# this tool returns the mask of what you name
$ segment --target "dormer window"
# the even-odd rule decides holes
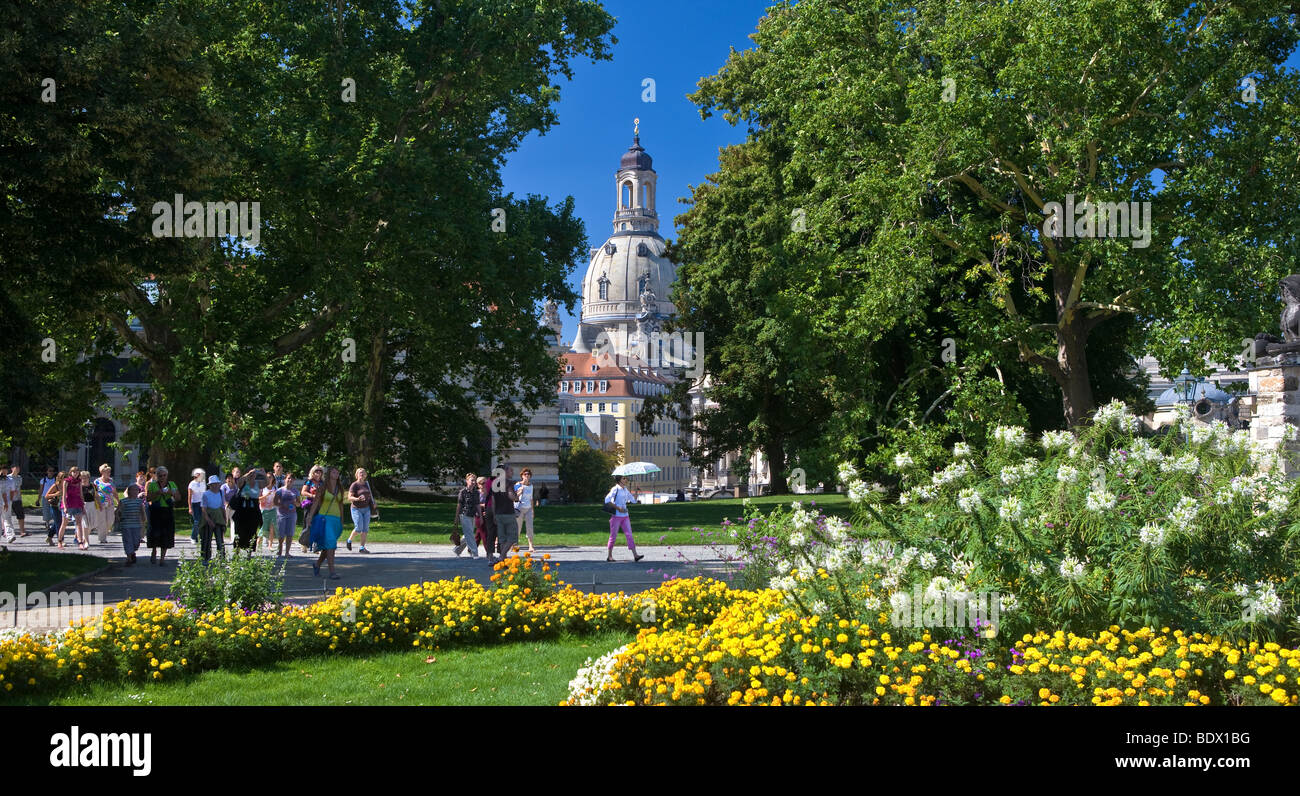
[[[597,372],[598,368],[597,364],[592,364],[590,367],[591,372],[593,373]]]
[[[653,256],[648,246],[643,242],[638,244],[637,251],[637,255],[641,257],[648,257]]]
[[[602,300],[608,300],[608,289],[610,282],[603,273],[598,282],[598,286],[599,298]]]
[[[567,364],[566,367],[566,373],[571,373],[574,369],[572,364]]]

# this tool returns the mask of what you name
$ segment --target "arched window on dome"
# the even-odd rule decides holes
[[[621,209],[631,209],[633,201],[633,182],[627,181],[622,184],[621,201]]]
[[[608,287],[610,283],[608,279],[603,275],[598,281],[599,298],[602,300],[608,300]]]

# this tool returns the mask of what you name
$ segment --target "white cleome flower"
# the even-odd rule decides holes
[[[1012,612],[1018,607],[1018,599],[1014,593],[1006,593],[1000,595],[1001,608],[1000,608],[1001,612]]]
[[[1064,483],[1073,483],[1078,480],[1080,471],[1075,467],[1063,464],[1057,467],[1056,477],[1059,482]]]
[[[812,602],[809,606],[811,612],[816,615],[823,615],[829,612],[829,608],[825,602],[819,599]]]
[[[772,579],[769,584],[772,589],[784,592],[793,592],[796,587],[796,583],[794,579],[788,575]]]
[[[1116,506],[1117,500],[1114,494],[1104,490],[1090,491],[1086,497],[1085,502],[1085,506],[1089,511],[1098,512],[1112,509]]]
[[[953,557],[951,565],[951,570],[955,575],[963,580],[967,579],[974,570],[976,566],[975,562],[967,561],[959,554]]]
[[[1015,426],[997,426],[994,431],[994,438],[999,442],[1009,446],[1016,447],[1023,445],[1026,441],[1026,432],[1023,427]]]
[[[795,531],[790,535],[788,539],[791,546],[798,548],[805,546],[807,543],[807,539],[801,531]]]
[[[1028,565],[1028,570],[1030,574],[1036,577],[1041,576],[1045,573],[1046,569],[1045,565],[1041,561],[1035,560]]]
[[[954,462],[934,475],[932,481],[935,486],[940,486],[957,480],[965,476],[970,473],[970,466],[964,462]]]
[[[924,502],[933,499],[937,493],[937,491],[933,486],[921,485],[912,490],[916,498]]]
[[[966,442],[958,442],[954,444],[952,452],[955,458],[963,458],[971,456],[971,448]]]
[[[1067,556],[1060,563],[1058,570],[1062,578],[1076,581],[1082,579],[1086,573],[1086,569],[1083,563],[1072,557]]]
[[[1122,402],[1117,400],[1113,400],[1104,406],[1098,409],[1094,415],[1094,423],[1099,426],[1112,425],[1122,431],[1129,432],[1136,431],[1139,420],[1130,412],[1128,407]]]
[[[842,483],[850,483],[858,480],[858,474],[854,466],[848,462],[844,462],[839,465],[837,472],[838,480]]]
[[[1059,449],[1068,449],[1074,442],[1074,436],[1068,431],[1046,431],[1041,437],[1040,442],[1043,448],[1047,451],[1051,451]]]
[[[853,481],[848,488],[848,498],[851,503],[860,503],[869,499],[872,493],[872,489],[868,485],[861,481]]]
[[[917,561],[919,566],[924,570],[928,571],[933,569],[938,564],[937,556],[927,550],[919,555]]]
[[[1151,547],[1158,547],[1164,544],[1165,538],[1165,529],[1157,523],[1148,523],[1139,531],[1139,537],[1142,544]]]
[[[865,608],[870,611],[879,611],[882,605],[881,599],[874,595],[869,595],[864,601]]]
[[[980,495],[974,488],[963,488],[959,494],[957,501],[959,508],[965,513],[970,514],[975,512],[982,504],[982,500]]]
[[[904,452],[897,454],[894,458],[894,466],[900,469],[907,467],[913,464],[913,459],[908,453]]]
[[[1022,477],[1021,471],[1018,466],[1007,466],[1002,469],[999,475],[1000,481],[1005,485],[1013,485],[1020,481]]]
[[[1185,530],[1191,527],[1199,510],[1199,502],[1194,498],[1183,496],[1171,510],[1167,518],[1168,522],[1176,528]]]
[[[999,505],[998,511],[1000,519],[1013,523],[1021,520],[1023,512],[1023,507],[1020,499],[1016,496],[1009,496],[1001,501]]]

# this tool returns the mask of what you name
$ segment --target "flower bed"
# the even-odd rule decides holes
[[[914,642],[900,638],[882,612],[874,625],[835,616],[802,617],[785,608],[785,597],[775,590],[754,593],[721,612],[714,622],[673,629],[642,628],[635,642],[588,664],[572,682],[568,704],[808,705],[917,705],[968,704],[1007,705],[1175,705],[1254,704],[1297,705],[1300,676],[1300,649],[1286,649],[1273,642],[1230,642],[1203,634],[1145,627],[1131,632],[1114,627],[1094,635],[1038,632],[1000,646],[978,634],[956,635],[944,631],[922,632]]]
[[[389,589],[375,586],[338,591],[328,599],[311,605],[260,613],[230,609],[206,613],[192,612],[165,600],[128,601],[106,608],[101,621],[75,625],[62,632],[0,641],[0,694],[65,687],[82,681],[109,679],[165,680],[208,669],[255,665],[334,652],[365,653],[374,650],[496,643],[521,637],[551,637],[562,633],[583,634],[622,628],[631,630],[653,621],[665,629],[688,623],[706,623],[744,594],[710,580],[676,580],[644,594],[589,594],[546,579],[554,565],[527,557],[514,557],[496,567],[499,577],[490,588],[462,578]]]

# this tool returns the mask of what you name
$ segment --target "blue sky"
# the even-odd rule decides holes
[[[673,218],[686,209],[677,199],[689,196],[689,186],[698,184],[717,169],[718,148],[745,140],[745,129],[731,127],[718,115],[702,121],[697,108],[686,98],[702,76],[715,74],[726,61],[731,49],[744,50],[753,46],[749,37],[771,3],[767,0],[606,0],[605,7],[616,19],[613,60],[596,63],[581,60],[573,64],[574,80],[562,82],[557,124],[545,136],[531,135],[508,159],[503,172],[504,189],[520,197],[530,194],[544,195],[554,202],[573,195],[577,213],[585,222],[590,246],[598,246],[610,233],[615,198],[614,175],[619,158],[631,143],[634,117],[641,120],[641,143],[653,158],[658,177],[657,204],[664,238],[676,238]],[[572,315],[561,310],[564,341],[571,341],[576,333],[578,305]],[[585,260],[576,265],[569,282],[578,292],[586,267]],[[655,102],[643,102],[643,79],[655,80]],[[1299,50],[1288,59],[1288,66],[1300,68]]]
[[[560,83],[559,122],[544,136],[531,135],[509,159],[503,173],[505,190],[521,197],[531,193],[546,196],[553,202],[573,195],[577,213],[584,221],[591,246],[599,246],[610,233],[615,199],[614,175],[620,156],[632,142],[633,118],[640,118],[641,144],[654,159],[658,180],[657,206],[661,222],[660,234],[671,240],[675,235],[672,219],[687,208],[676,201],[717,169],[718,148],[743,141],[746,133],[715,116],[703,122],[696,107],[686,98],[702,76],[714,74],[725,63],[732,47],[742,50],[753,46],[748,37],[771,3],[766,0],[699,0],[690,3],[679,0],[607,0],[604,7],[617,19],[612,61],[574,63],[574,80]],[[565,341],[572,341],[577,327],[577,305],[573,316],[562,311]],[[655,102],[642,101],[644,78],[655,80]],[[569,282],[578,290],[586,268],[585,260],[576,267]]]

